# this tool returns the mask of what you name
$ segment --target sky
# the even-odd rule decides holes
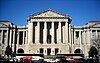
[[[15,24],[16,25],[20,26],[24,26],[28,24],[27,19],[29,16],[35,13],[37,13],[49,8],[53,9],[54,10],[63,14],[70,15],[70,16],[72,19],[71,25],[79,26],[83,25],[92,20],[100,20],[100,0],[0,0],[0,20],[8,20]]]

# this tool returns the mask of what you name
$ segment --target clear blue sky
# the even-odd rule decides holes
[[[0,20],[8,20],[15,24],[16,25],[27,25],[27,17],[33,14],[41,11],[48,8],[52,8],[52,9],[57,11],[61,13],[70,15],[72,17],[72,21],[71,24],[74,25],[83,25],[89,21],[92,20],[100,20],[100,0],[0,0]]]

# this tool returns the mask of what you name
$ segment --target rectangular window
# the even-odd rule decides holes
[[[3,30],[3,39],[2,43],[3,45],[6,41],[7,37],[7,30]]]
[[[80,37],[79,36],[79,31],[76,31],[76,38]]]
[[[59,51],[59,49],[57,48],[55,48],[55,56]]]
[[[1,36],[2,31],[0,29],[0,42],[1,44],[1,40],[2,34]]]
[[[97,30],[97,34],[98,36],[96,37],[100,38],[100,30]]]
[[[51,48],[47,48],[47,55],[50,55],[51,53]]]
[[[40,48],[40,54],[43,54],[43,48]]]
[[[20,31],[19,34],[19,43],[20,45],[23,44],[23,31]]]
[[[95,38],[96,36],[96,30],[92,30],[92,38]]]

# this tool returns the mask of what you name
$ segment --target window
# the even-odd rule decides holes
[[[47,38],[47,43],[50,44],[51,42],[51,35],[48,35]]]
[[[96,30],[92,30],[92,38],[95,38],[96,36]]]
[[[40,48],[40,54],[43,54],[43,48]]]
[[[76,36],[78,39],[79,35],[79,31],[76,31]]]
[[[47,51],[47,55],[50,55],[51,53],[51,48],[48,48]]]
[[[21,45],[23,42],[23,31],[20,31],[19,38],[19,44]]]
[[[3,45],[6,41],[7,37],[7,30],[4,30],[3,33],[3,39],[2,43]]]
[[[0,44],[1,42],[1,36],[2,38],[1,33],[1,29],[0,32]]]
[[[59,49],[57,48],[55,48],[55,56],[59,51]]]

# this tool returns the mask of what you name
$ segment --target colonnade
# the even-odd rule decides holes
[[[41,43],[45,44],[49,43],[47,44],[53,43],[57,43],[55,44],[60,43],[67,43],[68,41],[68,23],[66,22],[31,22],[28,24],[32,26],[29,26],[28,32],[29,30],[29,35],[28,36],[30,40],[28,41],[32,43],[32,42],[36,44],[40,44]]]

